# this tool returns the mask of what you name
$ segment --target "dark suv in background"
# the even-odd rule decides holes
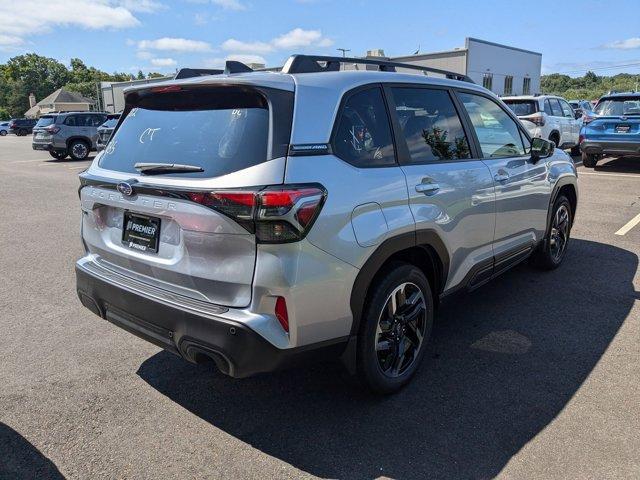
[[[63,159],[68,155],[75,160],[85,160],[91,151],[95,151],[98,132],[98,127],[104,123],[108,114],[99,112],[71,112],[58,114],[45,121],[49,124],[42,128],[38,127],[33,137],[32,146],[33,150],[42,150],[49,151],[54,158]]]
[[[9,124],[9,132],[17,135],[18,136],[25,136],[32,133],[33,129],[36,124],[37,120],[33,119],[22,118],[20,119],[12,119]]]

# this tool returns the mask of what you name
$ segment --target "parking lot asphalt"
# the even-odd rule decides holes
[[[580,201],[568,253],[562,268],[544,274],[523,264],[475,292],[443,305],[425,362],[412,384],[395,396],[379,398],[364,394],[339,365],[320,365],[241,380],[229,379],[207,366],[194,366],[103,321],[81,306],[75,294],[74,262],[81,254],[77,174],[90,162],[55,161],[45,153],[31,151],[30,137],[0,137],[0,463],[0,478],[353,478],[450,479],[454,478],[599,479],[640,478],[640,278],[638,274],[640,224],[616,236],[640,211],[640,160],[611,160],[594,170],[579,169]]]

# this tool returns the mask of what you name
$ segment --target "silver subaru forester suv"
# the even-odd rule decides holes
[[[81,177],[82,240],[87,254],[76,263],[78,295],[84,306],[103,318],[194,363],[211,358],[222,372],[237,378],[280,368],[310,358],[339,358],[374,392],[393,392],[408,382],[422,361],[439,301],[452,293],[474,289],[525,259],[544,269],[554,269],[563,262],[577,205],[577,172],[570,157],[543,139],[531,139],[516,117],[494,94],[476,85],[463,75],[384,61],[294,55],[279,72],[260,72],[230,61],[224,73],[182,79],[127,89],[125,110],[108,145]]]

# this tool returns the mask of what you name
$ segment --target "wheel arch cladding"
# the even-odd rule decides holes
[[[75,141],[81,141],[87,145],[91,148],[91,140],[85,137],[81,136],[75,136],[67,139],[66,142],[67,148],[70,148],[70,145]]]
[[[429,281],[435,302],[445,287],[449,266],[449,256],[444,243],[434,230],[422,230],[417,232],[412,232],[385,240],[373,253],[364,264],[357,276],[351,294],[350,303],[353,319],[351,330],[351,335],[356,336],[359,330],[362,314],[369,293],[369,289],[384,272],[389,264],[396,261],[401,261],[415,265],[422,270]]]

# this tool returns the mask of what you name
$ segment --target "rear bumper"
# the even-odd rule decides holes
[[[181,356],[191,362],[197,362],[201,355],[211,358],[222,372],[236,378],[246,377],[258,373],[271,371],[312,360],[338,358],[346,347],[347,337],[295,348],[281,349],[276,347],[246,325],[230,318],[230,310],[224,307],[209,306],[205,311],[194,304],[185,309],[172,304],[169,291],[162,300],[152,298],[149,293],[136,292],[127,285],[121,285],[101,275],[86,263],[79,261],[76,266],[77,293],[84,306],[101,317],[139,337]]]
[[[585,139],[581,144],[581,152],[588,154],[621,155],[640,155],[640,142],[636,141],[608,140],[593,140]]]
[[[54,149],[53,144],[49,142],[33,142],[32,144],[32,148],[33,150],[46,151],[50,151]]]

